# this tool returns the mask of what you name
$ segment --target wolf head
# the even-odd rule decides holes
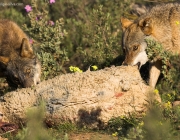
[[[23,87],[30,87],[39,83],[40,81],[41,69],[41,65],[39,61],[34,54],[33,50],[29,43],[29,41],[25,38],[23,38],[21,47],[19,53],[13,53],[13,56],[9,57],[0,56],[0,62],[4,64],[6,66],[5,75],[10,86],[17,87],[20,85]]]
[[[121,22],[123,31],[123,39],[122,44],[125,54],[125,59],[123,63],[125,65],[130,65],[135,66],[133,65],[138,65],[139,70],[141,66],[145,64],[148,60],[148,59],[145,49],[146,51],[147,44],[145,40],[147,38],[151,38],[152,28],[152,22],[150,18],[140,19],[137,20],[133,22],[125,18],[121,18]]]

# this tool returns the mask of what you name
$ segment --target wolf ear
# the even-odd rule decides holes
[[[28,39],[27,38],[23,38],[22,40],[21,53],[20,52],[21,57],[33,58],[34,57],[34,53],[32,47],[31,47]]]
[[[0,56],[0,62],[6,65],[7,65],[10,60],[8,57]]]
[[[149,35],[152,34],[152,22],[151,18],[145,18],[147,19],[143,19],[139,21],[139,26],[140,26],[142,31],[145,35]]]
[[[122,19],[120,19],[123,31],[129,27],[133,22],[126,18],[122,17],[120,18]]]

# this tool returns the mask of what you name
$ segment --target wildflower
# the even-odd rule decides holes
[[[113,133],[112,132],[112,136],[116,137],[118,134],[117,132]]]
[[[24,9],[27,11],[25,12],[29,12],[32,11],[32,7],[30,5],[26,5]]]
[[[160,121],[159,120],[159,125],[163,125],[164,124]]]
[[[41,15],[37,15],[35,20],[37,21],[43,18],[42,17]]]
[[[179,25],[180,23],[179,21],[175,21],[176,25]]]
[[[50,2],[49,0],[50,4],[55,3],[55,0],[50,0]]]
[[[93,70],[97,70],[99,68],[95,65],[94,65],[90,67],[94,68],[93,69]]]
[[[60,33],[61,37],[65,36],[64,35],[64,33]]]
[[[79,72],[81,73],[84,72],[77,67],[70,66],[69,68],[71,72]]]
[[[74,68],[75,67],[71,66],[69,68],[72,73],[74,69]]]
[[[48,23],[51,27],[52,26],[54,25],[54,22],[50,20]]]
[[[159,93],[158,89],[155,89],[154,92],[155,94],[159,94]]]
[[[120,116],[121,119],[124,119],[124,116]]]
[[[164,108],[168,109],[172,108],[172,105],[170,101],[169,101],[163,105],[166,107]]]
[[[138,124],[141,126],[145,125],[144,124],[144,122],[142,121]]]
[[[166,95],[170,98],[171,98],[171,95],[169,94]]]
[[[146,114],[145,111],[144,113],[143,111],[142,116],[144,116],[145,118]]]
[[[33,44],[33,39],[29,39],[29,43],[32,44]]]

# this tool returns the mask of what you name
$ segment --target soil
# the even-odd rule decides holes
[[[67,135],[68,139],[69,140],[118,140],[118,137],[116,136],[109,135],[104,133],[92,132],[74,132],[72,133],[71,133]],[[6,138],[0,137],[0,140],[8,140],[8,138]]]
[[[81,132],[79,133],[70,133],[68,136],[69,140],[118,140],[118,139],[117,135],[116,137],[111,135],[98,133],[99,132],[95,132],[85,133]]]

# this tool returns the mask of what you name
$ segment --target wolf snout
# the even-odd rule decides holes
[[[137,66],[139,70],[141,67],[141,62],[139,62],[134,65],[128,64],[128,63],[124,61],[122,64],[124,66],[128,66],[129,65],[133,66]]]

